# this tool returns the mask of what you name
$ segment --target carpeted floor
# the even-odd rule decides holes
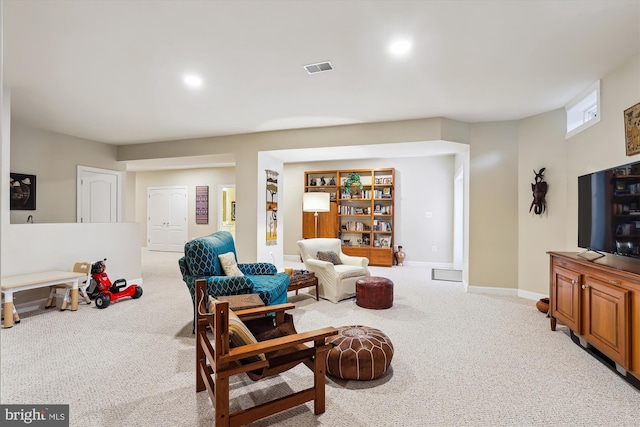
[[[252,424],[256,426],[309,426],[636,426],[640,417],[640,393],[572,342],[565,326],[551,333],[548,319],[535,309],[535,301],[512,297],[465,293],[460,283],[432,281],[429,269],[406,266],[389,268],[372,268],[372,274],[390,277],[395,283],[395,305],[389,310],[368,310],[357,306],[353,299],[334,304],[315,300],[303,290],[297,297],[290,292],[290,301],[297,304],[293,314],[299,332],[329,325],[365,324],[382,330],[390,337],[396,350],[391,369],[378,380],[363,382],[327,379],[326,413],[314,417],[312,402]],[[21,323],[10,329],[0,331],[0,403],[70,403],[70,426],[212,426],[213,412],[206,393],[195,394],[195,360],[191,300],[179,273],[176,253],[143,252],[144,295],[138,300],[122,300],[103,310],[82,304],[77,312],[43,310],[23,315]],[[232,404],[235,408],[310,386],[311,373],[302,365],[278,377],[254,383],[244,376],[233,377],[231,384]]]

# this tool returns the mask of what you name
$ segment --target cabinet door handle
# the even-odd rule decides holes
[[[575,279],[572,279],[571,282],[572,284],[576,284],[579,282]]]
[[[589,285],[582,285],[582,289],[588,289],[589,287]]]

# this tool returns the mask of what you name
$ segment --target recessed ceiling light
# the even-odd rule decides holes
[[[406,39],[401,39],[393,42],[389,45],[389,50],[393,55],[398,56],[402,56],[408,54],[412,48],[412,44],[410,40]]]
[[[183,82],[189,87],[193,88],[197,88],[201,86],[203,82],[202,78],[196,75],[190,74],[192,75],[185,75],[183,79]]]

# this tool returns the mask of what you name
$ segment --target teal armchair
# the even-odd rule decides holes
[[[185,255],[178,261],[183,280],[186,284],[195,307],[195,280],[203,279],[207,281],[207,291],[209,295],[214,296],[237,295],[255,293],[261,298],[265,305],[275,305],[287,302],[287,288],[289,284],[289,276],[284,273],[278,273],[275,265],[268,263],[246,263],[237,265],[245,276],[226,276],[218,257],[219,255],[232,252],[237,261],[236,251],[232,235],[225,231],[218,231],[208,236],[197,238],[186,243],[184,250]]]

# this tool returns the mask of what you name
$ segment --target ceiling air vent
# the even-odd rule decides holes
[[[333,68],[330,62],[329,61],[325,61],[325,62],[318,63],[305,65],[303,66],[308,73],[312,74],[329,71],[333,70]]]

